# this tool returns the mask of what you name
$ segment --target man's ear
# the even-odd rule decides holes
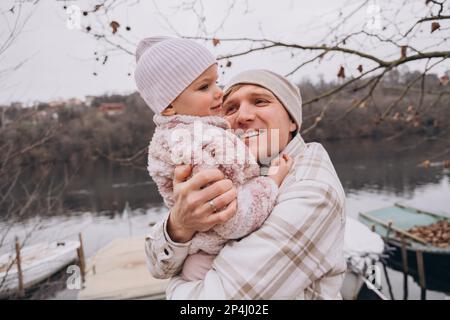
[[[297,130],[297,125],[290,117],[289,132],[293,132]]]

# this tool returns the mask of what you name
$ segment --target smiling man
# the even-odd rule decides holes
[[[236,210],[236,192],[220,171],[215,169],[205,170],[187,179],[191,173],[190,166],[181,166],[175,171],[174,188],[175,204],[166,218],[152,228],[145,245],[149,269],[153,276],[159,278],[173,277],[167,289],[167,299],[340,299],[340,291],[346,268],[343,252],[345,217],[345,194],[329,157],[322,145],[315,143],[305,143],[300,134],[302,118],[300,93],[297,87],[282,76],[266,70],[250,70],[236,75],[226,87],[223,106],[224,115],[233,129],[243,131],[242,138],[258,157],[261,167],[267,167],[273,157],[282,152],[290,155],[296,162],[280,187],[278,199],[270,215],[261,227],[251,234],[237,241],[230,241],[221,251],[203,280],[185,282],[178,275],[188,252],[190,241],[196,232],[206,230],[230,218]],[[212,200],[223,205],[223,209],[215,213],[207,203]],[[211,219],[211,215],[216,215],[216,219]]]

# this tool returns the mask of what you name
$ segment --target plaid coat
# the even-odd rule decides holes
[[[185,282],[178,274],[187,255],[190,243],[175,243],[169,237],[166,230],[167,216],[153,228],[146,238],[145,246],[148,267],[154,277],[172,277],[166,292],[168,299],[341,299],[340,292],[346,269],[346,264],[343,254],[345,219],[345,193],[328,155],[322,145],[317,143],[305,143],[298,133],[283,151],[295,159],[294,167],[281,185],[275,206],[270,215],[259,229],[240,240],[229,242],[219,253],[204,280]]]

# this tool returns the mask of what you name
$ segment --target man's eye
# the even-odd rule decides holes
[[[256,99],[255,102],[255,104],[261,104],[259,105],[264,104],[268,102],[265,100],[260,99]]]
[[[201,90],[206,90],[210,87],[208,86],[210,85],[206,84],[202,86],[198,89]]]
[[[230,115],[234,113],[235,111],[236,113],[237,108],[234,106],[230,106],[223,109],[225,109],[225,115]]]

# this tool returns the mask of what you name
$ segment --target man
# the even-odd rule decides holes
[[[212,268],[203,280],[187,282],[177,276],[187,255],[190,241],[196,232],[209,230],[214,225],[228,220],[235,213],[236,191],[229,180],[223,179],[223,174],[218,170],[206,170],[198,173],[189,179],[191,167],[181,165],[175,173],[174,188],[176,202],[167,218],[155,225],[146,240],[146,251],[149,269],[153,276],[160,278],[173,277],[167,289],[167,299],[340,299],[340,290],[346,268],[343,252],[345,217],[345,193],[325,149],[318,143],[305,143],[299,133],[301,126],[301,98],[298,88],[283,77],[267,70],[251,70],[239,74],[226,86],[223,107],[226,118],[233,129],[240,129],[250,133],[258,131],[257,138],[268,143],[250,143],[255,135],[249,133],[244,140],[250,147],[257,148],[258,159],[262,166],[268,163],[263,156],[273,157],[281,152],[290,155],[296,163],[280,187],[278,199],[272,212],[260,229],[237,241],[230,241],[221,251],[214,261]],[[277,129],[278,150],[271,150],[273,136],[269,132]],[[224,208],[217,212],[211,207],[211,199],[217,208]]]

